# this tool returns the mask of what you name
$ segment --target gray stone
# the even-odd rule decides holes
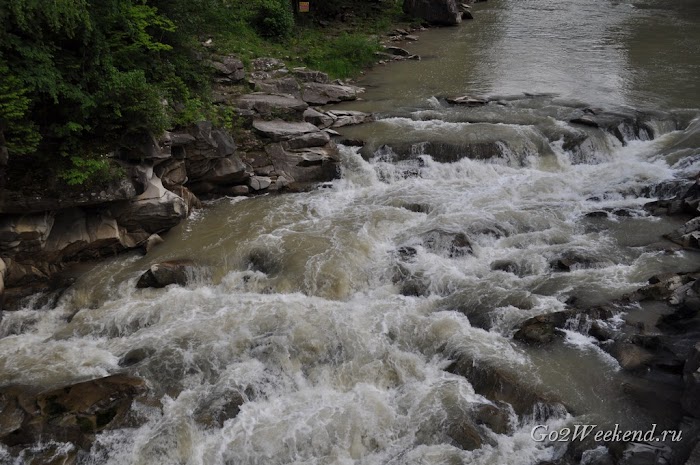
[[[332,125],[334,128],[343,126],[359,124],[367,122],[373,121],[372,115],[363,112],[357,111],[340,111],[336,110],[334,111],[330,111],[327,113],[335,119]]]
[[[260,134],[265,137],[269,138],[274,141],[286,140],[307,133],[319,132],[319,129],[315,126],[309,123],[303,122],[287,122],[280,120],[269,121],[255,120],[253,123],[253,128]]]
[[[304,121],[308,122],[322,129],[330,127],[334,121],[333,117],[325,113],[323,113],[312,108],[309,108],[304,111],[303,116]]]
[[[349,86],[332,84],[310,83],[304,83],[302,90],[302,97],[304,101],[311,104],[322,105],[329,103],[334,103],[356,99],[359,92],[359,88],[353,86]]]
[[[257,176],[253,176],[248,180],[248,184],[250,188],[256,191],[259,191],[267,189],[273,183],[269,177]]]
[[[159,177],[160,177],[163,184],[167,189],[171,189],[176,186],[182,185],[187,182],[187,175],[186,164],[184,160],[170,159],[156,166],[153,172]]]
[[[314,132],[295,137],[285,142],[284,143],[285,148],[293,150],[311,147],[325,146],[330,140],[329,134],[323,131],[317,131],[319,132]]]
[[[164,241],[160,235],[156,234],[152,234],[152,235],[148,237],[148,238],[144,244],[144,249],[145,253],[149,253],[152,249],[158,245],[163,243]]]
[[[301,98],[301,93],[299,83],[293,77],[286,77],[286,78],[262,80],[260,81],[252,81],[255,91],[273,94],[283,94],[292,96],[296,98]]]
[[[410,52],[402,48],[393,46],[385,46],[385,51],[391,55],[408,57],[412,55]]]
[[[301,113],[308,108],[308,104],[301,100],[292,96],[286,95],[276,95],[261,93],[252,93],[241,96],[236,103],[239,108],[249,110],[253,110],[259,114],[264,116]]]

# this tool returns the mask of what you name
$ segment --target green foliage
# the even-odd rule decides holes
[[[98,158],[94,157],[76,156],[70,157],[71,165],[60,171],[59,177],[69,185],[74,186],[98,183],[99,182],[105,182],[124,175],[123,171],[116,169],[109,159],[105,157]]]
[[[277,40],[281,40],[290,36],[293,31],[294,25],[294,17],[291,9],[291,5],[288,0],[262,0],[258,7],[255,23],[256,29],[261,36]]]
[[[322,47],[317,47],[309,51],[304,63],[310,67],[324,71],[336,77],[348,77],[356,74],[376,61],[375,53],[380,49],[378,39],[372,39],[362,34],[343,34],[325,43]]]

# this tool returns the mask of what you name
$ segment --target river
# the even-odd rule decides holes
[[[134,403],[135,427],[103,432],[78,463],[123,465],[178,464],[535,464],[558,457],[560,446],[531,440],[530,432],[537,423],[556,428],[576,422],[645,429],[655,422],[673,428],[673,421],[655,408],[642,409],[623,393],[622,383],[634,381],[593,339],[574,332],[547,348],[530,347],[512,339],[519,323],[533,316],[564,309],[575,299],[579,306],[603,304],[643,285],[655,272],[696,270],[699,256],[690,252],[666,253],[658,241],[681,223],[651,216],[644,209],[643,189],[699,171],[700,127],[696,119],[700,105],[700,5],[690,0],[490,0],[473,8],[476,19],[456,28],[430,29],[406,47],[423,58],[375,67],[358,83],[367,88],[362,100],[337,107],[376,112],[377,122],[342,129],[343,136],[366,141],[364,149],[342,146],[342,178],[309,193],[216,200],[167,234],[166,242],[145,256],[126,254],[106,260],[84,275],[51,311],[27,309],[5,315],[0,330],[0,383],[50,387],[121,371],[120,358],[137,348],[148,355],[129,370],[146,380],[158,405]],[[518,412],[476,392],[470,380],[456,372],[453,361],[461,361],[499,373],[565,408],[534,407],[527,413]],[[135,289],[136,279],[151,263],[180,258],[195,259],[202,270],[187,287]],[[647,115],[644,124],[618,136],[597,128],[572,126],[568,118],[583,107]],[[480,441],[468,448],[462,436],[483,406],[496,405],[507,413],[504,429],[479,425]],[[588,264],[563,273],[552,269],[552,260],[572,252],[587,256]],[[441,97],[465,94],[489,98],[491,104],[475,107],[448,105]],[[218,422],[208,420],[226,410],[227,399],[244,398],[237,416]],[[498,149],[498,156],[460,158],[460,151],[476,144],[486,150]],[[567,147],[567,140],[582,131],[586,141]],[[631,317],[646,319],[644,308]]]

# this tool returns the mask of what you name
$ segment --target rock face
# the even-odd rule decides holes
[[[456,25],[460,23],[462,19],[462,15],[455,0],[404,0],[403,5],[403,11],[408,15],[422,19],[432,24],[439,25]]]
[[[21,387],[8,387],[0,389],[0,442],[11,448],[33,444],[42,439],[50,438],[55,441],[70,442],[85,450],[90,447],[96,433],[123,425],[133,400],[146,392],[145,384],[141,379],[124,375],[115,375],[67,386],[34,395]]]

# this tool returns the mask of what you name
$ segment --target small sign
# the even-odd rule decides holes
[[[310,8],[310,2],[306,1],[300,1],[299,4],[299,12],[302,13],[308,13]]]

